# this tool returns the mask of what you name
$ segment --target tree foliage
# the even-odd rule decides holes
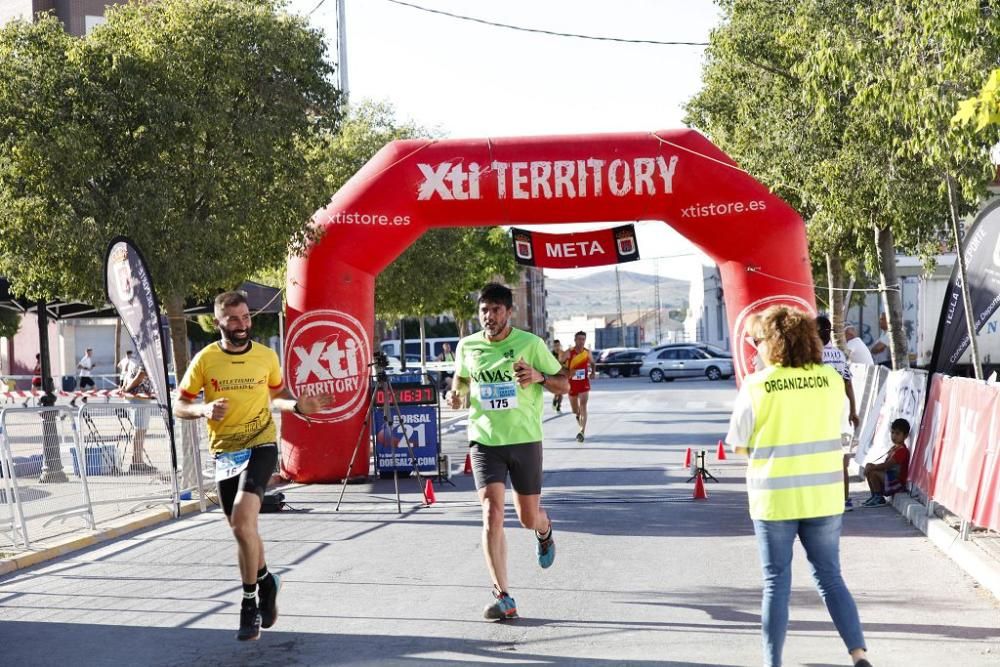
[[[154,3],[131,3],[108,10],[107,22],[82,39],[68,37],[53,17],[31,24],[16,21],[0,30],[0,164],[0,272],[10,277],[13,289],[30,297],[102,301],[102,261],[107,242],[118,233],[131,237],[145,252],[156,287],[174,322],[180,322],[180,306],[186,296],[203,297],[222,286],[238,284],[259,266],[272,266],[308,240],[308,219],[320,203],[323,176],[310,156],[319,138],[335,130],[339,119],[338,96],[322,35],[306,26],[305,20],[282,13],[278,0],[165,0]],[[179,370],[187,364],[184,326],[172,332]]]
[[[766,0],[724,0],[722,25],[714,32],[706,56],[702,90],[688,104],[688,122],[701,129],[750,172],[798,209],[807,223],[814,267],[837,266],[856,276],[879,273],[886,292],[890,323],[902,352],[899,293],[894,290],[895,249],[929,258],[947,244],[948,199],[943,184],[950,175],[959,181],[967,208],[975,203],[992,175],[981,140],[951,129],[955,105],[987,63],[999,60],[996,18],[986,4],[973,0],[803,0],[777,3]]]

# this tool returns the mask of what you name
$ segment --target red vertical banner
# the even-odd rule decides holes
[[[983,382],[962,378],[950,378],[951,387],[938,466],[930,496],[963,519],[971,519],[982,475],[990,434],[989,430],[992,420],[991,409],[994,403],[994,394],[984,391]]]
[[[931,379],[927,401],[916,443],[911,443],[911,457],[909,469],[909,481],[928,497],[934,484],[940,453],[940,446],[947,413],[950,377],[940,374],[934,374]]]
[[[989,385],[979,390],[991,396],[992,406],[988,414],[987,445],[984,465],[972,518],[976,525],[987,527],[993,530],[1000,530],[1000,385]]]

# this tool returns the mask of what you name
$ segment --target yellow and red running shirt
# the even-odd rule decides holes
[[[228,412],[221,421],[207,420],[212,453],[231,452],[277,441],[277,431],[270,412],[271,392],[280,389],[283,383],[277,354],[268,347],[252,342],[244,352],[227,352],[217,343],[210,345],[199,352],[192,361],[179,387],[181,397],[193,401],[203,389],[206,403],[222,398],[228,398]]]

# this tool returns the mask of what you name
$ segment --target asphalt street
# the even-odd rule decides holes
[[[684,381],[660,384],[634,378],[595,381],[587,442],[578,445],[572,415],[545,411],[545,502],[555,522],[557,558],[551,570],[541,571],[534,559],[533,538],[508,511],[509,569],[521,619],[494,624],[480,618],[491,588],[480,548],[480,513],[470,477],[460,474],[465,436],[460,421],[445,431],[445,450],[453,453],[454,485],[436,487],[437,504],[423,509],[414,479],[402,479],[403,514],[397,514],[391,479],[348,487],[344,507],[335,512],[340,486],[290,486],[284,490],[295,511],[260,518],[270,567],[283,576],[279,622],[256,642],[237,643],[239,587],[234,544],[219,510],[174,521],[0,579],[0,664],[9,665],[474,665],[760,665],[759,615],[760,573],[739,460],[715,461],[715,444],[725,431],[736,386],[732,382]],[[846,514],[842,548],[844,575],[857,599],[874,666],[1000,665],[1000,605],[889,507]],[[786,665],[849,665],[847,654],[814,588],[802,550],[797,547]],[[681,461],[688,446],[709,451],[708,468],[720,481],[708,485],[709,499],[695,502]]]

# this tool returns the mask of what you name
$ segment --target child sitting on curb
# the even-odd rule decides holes
[[[906,420],[901,418],[893,421],[890,428],[890,435],[892,447],[884,457],[884,463],[869,463],[865,465],[864,474],[871,491],[871,497],[863,503],[863,507],[875,507],[887,504],[886,496],[891,496],[905,488],[908,476],[908,467],[910,455],[905,445],[905,441],[910,431],[910,423]]]

